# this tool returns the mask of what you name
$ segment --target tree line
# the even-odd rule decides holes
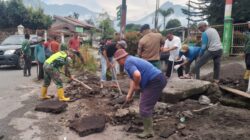
[[[34,29],[48,29],[52,23],[52,17],[48,15],[44,14],[44,12],[42,8],[35,9],[31,7],[25,7],[22,0],[10,0],[8,1],[0,0],[0,18],[1,16],[0,24],[0,28],[15,28],[19,25],[22,24],[25,28]]]
[[[187,4],[187,6],[189,6],[191,10],[192,11],[188,11],[188,9],[183,9],[183,13],[190,16],[190,20],[194,22],[194,23],[199,21],[202,20],[206,20],[212,25],[219,24],[223,24],[224,22],[225,2],[225,0],[198,0],[197,2],[192,0],[190,4]],[[249,0],[235,0],[233,1],[232,14],[233,22],[236,23],[243,23],[249,20],[250,18],[250,7],[249,9],[250,4]]]

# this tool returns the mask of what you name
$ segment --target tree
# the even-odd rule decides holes
[[[73,18],[78,19],[79,19],[79,13],[74,12],[73,14]]]
[[[31,8],[33,7],[27,8],[25,7],[22,0],[14,0],[4,1],[0,0],[0,18],[1,16],[0,24],[0,28],[15,28],[19,25],[21,24],[28,28],[33,29],[45,29],[49,28],[52,23],[52,17],[44,14],[43,8],[42,10],[41,8],[35,9]]]
[[[28,19],[28,12],[23,3],[22,4],[22,0],[11,0],[7,2],[7,6],[6,11],[5,13],[9,20],[8,21],[9,26],[11,27],[15,27],[26,22]]]
[[[91,25],[95,25],[93,19],[91,18],[85,21],[87,22],[87,23]]]
[[[29,20],[23,25],[31,29],[48,29],[52,23],[52,18],[50,16],[46,15],[44,15],[44,13],[43,9],[39,8],[37,9],[29,8],[28,11],[28,18]]]
[[[132,24],[127,24],[126,26],[126,30],[127,32],[134,31],[139,31],[141,27],[141,25],[137,24],[130,23]]]
[[[0,1],[0,18],[1,16],[0,24],[0,28],[4,28],[8,26],[8,20],[6,10],[7,12],[6,7],[7,9],[5,2],[4,1]]]
[[[193,8],[200,11],[200,15],[199,13],[195,13],[206,18],[208,21],[211,25],[218,24],[224,24],[225,0],[198,0],[195,7],[195,5],[193,5]],[[232,17],[234,22],[236,23],[240,23],[248,21],[250,18],[249,0],[234,0],[233,2],[232,13]],[[191,13],[189,13],[189,14],[193,14]],[[194,11],[193,13],[194,14]]]
[[[105,19],[102,21],[101,22],[99,26],[100,29],[102,29],[102,34],[103,32],[102,37],[103,38],[108,38],[112,37],[115,32],[115,29],[113,27],[113,21],[108,18],[106,19]]]
[[[163,23],[165,29],[166,26],[166,18],[172,14],[174,13],[174,9],[170,8],[166,10],[160,9],[159,10],[159,11],[163,17],[164,22]]]
[[[173,28],[181,26],[181,22],[177,19],[173,19],[169,20],[166,26],[166,29]]]

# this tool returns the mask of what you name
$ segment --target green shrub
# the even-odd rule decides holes
[[[137,50],[139,41],[140,40],[142,36],[141,37],[140,33],[136,32],[127,32],[125,36],[126,40],[128,46],[126,50],[130,55],[135,55],[137,54]]]

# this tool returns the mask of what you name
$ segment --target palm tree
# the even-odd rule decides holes
[[[164,19],[164,29],[166,26],[166,18],[172,14],[174,13],[174,9],[172,8],[170,8],[166,10],[160,9],[159,10],[159,11],[163,17]]]

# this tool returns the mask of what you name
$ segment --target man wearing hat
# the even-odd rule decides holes
[[[44,44],[43,46],[45,40],[41,38],[40,37],[38,41],[39,43],[39,44],[35,46],[34,52],[35,58],[37,64],[39,69],[38,74],[38,80],[40,80],[44,78],[44,76],[43,65],[46,59],[45,54],[45,49]]]
[[[185,73],[189,75],[184,76],[184,78],[190,78],[190,74],[189,76],[190,71],[190,67],[193,61],[197,59],[199,55],[201,48],[199,47],[188,47],[188,45],[183,45],[181,49],[178,57],[177,60],[181,59],[182,56],[185,56],[186,58],[186,60],[182,63],[178,65],[177,65],[173,68],[178,69],[183,66],[185,66],[186,67],[185,72]]]
[[[127,45],[126,41],[122,40],[120,41],[118,41],[116,45],[116,48],[119,49],[124,49],[124,51],[127,47]]]
[[[140,57],[146,60],[151,63],[156,67],[160,69],[160,49],[164,42],[163,39],[162,35],[159,33],[154,33],[150,31],[150,26],[147,24],[146,24],[141,27],[140,32],[142,33],[143,37],[140,39],[138,47],[138,51],[137,52],[139,57]]]
[[[219,35],[216,29],[209,27],[207,22],[201,22],[198,24],[198,28],[202,33],[202,46],[199,54],[199,58],[197,62],[195,67],[196,79],[200,79],[200,68],[204,65],[211,59],[213,59],[214,65],[214,74],[213,78],[215,83],[217,83],[219,82],[220,70],[220,66],[221,58],[223,53],[221,40]]]
[[[60,101],[68,101],[71,99],[64,96],[64,92],[62,80],[60,77],[60,71],[59,71],[64,65],[65,67],[65,75],[70,78],[73,79],[73,76],[71,75],[70,74],[67,66],[71,60],[71,59],[72,58],[68,57],[68,53],[66,50],[62,50],[52,55],[45,61],[44,66],[44,83],[41,92],[41,99],[50,99],[51,97],[47,95],[47,90],[52,80],[54,81],[57,87],[57,92],[59,100]]]
[[[152,137],[154,136],[153,125],[152,116],[155,104],[159,99],[162,93],[163,88],[166,86],[167,82],[164,75],[162,74],[160,70],[155,67],[150,63],[140,58],[128,55],[128,53],[123,49],[118,49],[115,54],[115,58],[118,62],[120,65],[124,65],[125,69],[131,80],[130,81],[130,86],[126,99],[127,102],[131,100],[135,91],[140,89],[141,90],[140,99],[140,104],[139,106],[140,110],[140,114],[143,120],[144,129],[143,133],[139,134],[138,137],[141,138],[147,138]]]

